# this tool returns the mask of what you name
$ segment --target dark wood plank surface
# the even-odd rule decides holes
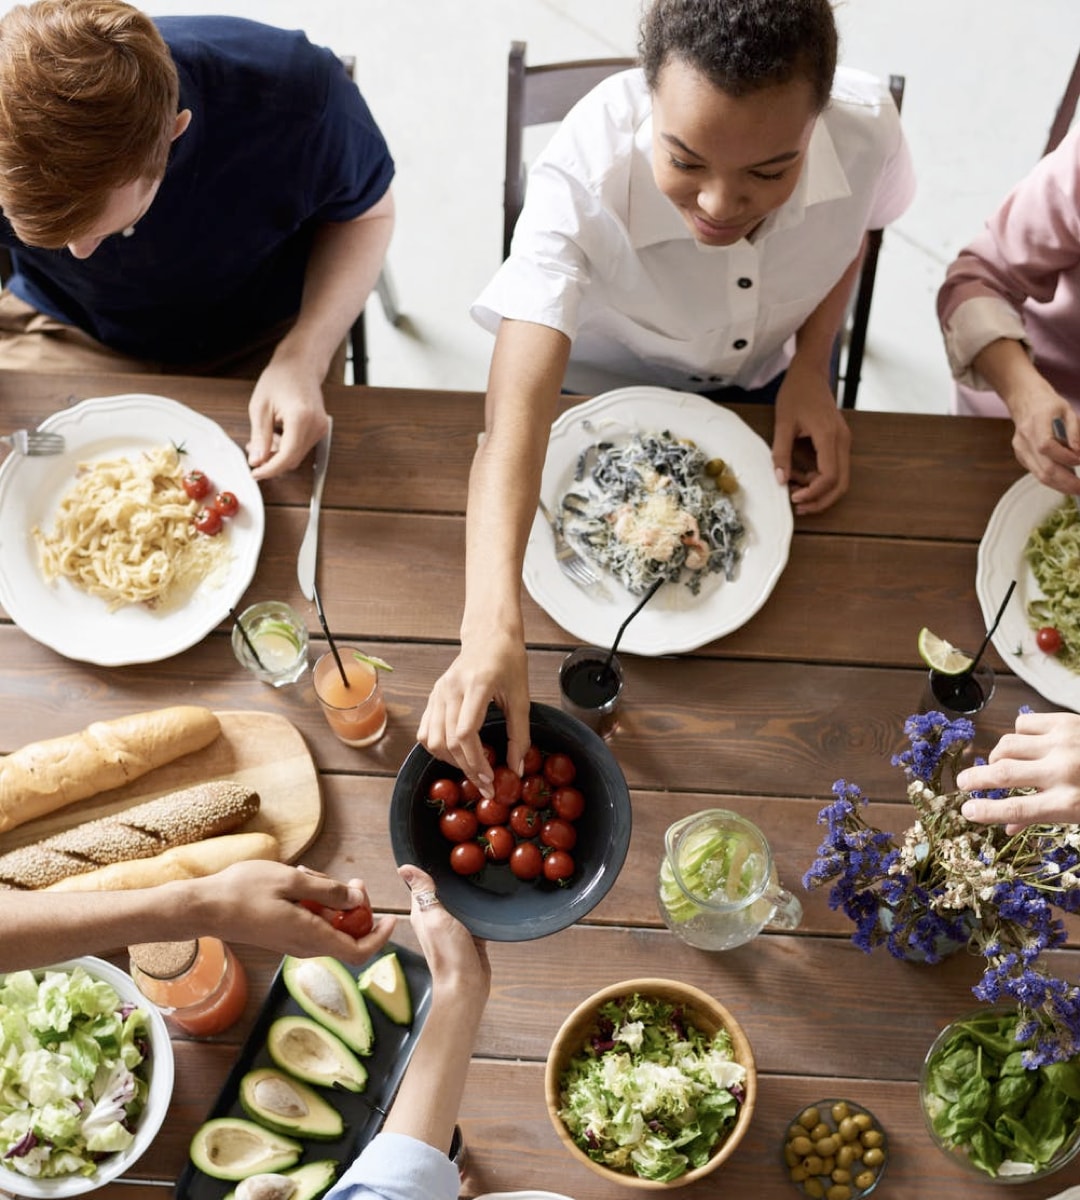
[[[470,1152],[469,1192],[541,1187],[583,1200],[610,1200],[623,1193],[569,1161],[551,1129],[543,1101],[543,1066],[550,1040],[569,1011],[591,991],[621,978],[662,974],[696,983],[720,997],[747,1028],[761,1073],[758,1107],[745,1144],[720,1174],[684,1193],[777,1199],[795,1195],[778,1160],[785,1125],[809,1100],[847,1095],[874,1108],[890,1138],[892,1159],[878,1195],[903,1200],[991,1196],[997,1189],[963,1171],[933,1148],[921,1122],[916,1084],[923,1055],[940,1026],[972,1005],[978,962],[963,954],[933,968],[863,954],[850,944],[848,921],[800,884],[822,834],[814,819],[838,775],[858,782],[873,799],[879,825],[899,832],[909,823],[902,776],[889,762],[902,742],[902,720],[918,706],[925,680],[914,643],[924,624],[963,644],[976,644],[983,628],[973,589],[978,543],[993,506],[1018,475],[1005,422],[855,412],[852,492],[828,514],[798,520],[788,566],[770,600],[745,627],[684,657],[626,657],[626,707],[612,747],[632,789],[634,825],[628,858],[614,888],[582,924],[537,942],[492,945],[493,980],[460,1120]],[[395,664],[386,684],[391,727],[377,747],[351,751],[330,734],[315,705],[309,678],[276,692],[252,680],[235,663],[224,626],[182,655],[154,664],[109,669],[68,661],[0,620],[0,751],[84,726],[88,720],[184,700],[282,713],[302,732],[320,769],[325,808],[324,830],[303,861],[337,875],[362,874],[380,911],[399,913],[397,938],[414,946],[386,830],[394,775],[411,747],[430,686],[454,656],[461,605],[466,479],[482,420],[482,397],[473,394],[329,388],[336,433],[322,520],[320,588],[334,630]],[[710,806],[735,809],[760,825],[774,849],[780,876],[804,903],[804,923],[793,933],[767,932],[750,945],[720,955],[691,950],[666,932],[653,893],[667,825]],[[252,984],[248,1011],[239,1026],[209,1043],[176,1038],[177,1083],[167,1124],[126,1185],[104,1188],[104,1200],[150,1200],[183,1169],[189,1137],[213,1102],[278,963],[269,952],[240,948]],[[9,428],[30,424],[80,398],[134,391],[168,395],[209,413],[241,444],[247,435],[247,386],[238,382],[161,378],[0,375],[0,399]],[[268,533],[247,601],[281,597],[299,607],[317,632],[316,614],[296,590],[295,561],[311,491],[308,467],[263,485]],[[525,597],[532,696],[554,704],[558,663],[575,640]],[[994,654],[998,691],[979,724],[978,749],[987,751],[1023,703],[1050,708]],[[1017,1185],[1017,1200],[1042,1198],[1080,1180],[1080,1163],[1042,1185]],[[1080,973],[1080,919],[1059,959],[1071,978]],[[747,407],[738,413],[767,438],[771,412]]]

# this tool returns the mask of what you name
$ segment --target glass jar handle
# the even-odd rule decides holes
[[[785,889],[778,887],[767,892],[767,899],[775,908],[770,918],[766,923],[767,928],[783,930],[792,930],[798,927],[802,920],[803,910],[800,901],[792,894]]]

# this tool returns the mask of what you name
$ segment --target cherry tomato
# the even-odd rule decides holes
[[[551,800],[551,806],[559,818],[568,821],[574,821],[580,818],[584,810],[585,803],[583,794],[577,789],[572,787],[560,787],[553,793]]]
[[[551,795],[549,786],[543,775],[529,775],[522,780],[521,800],[534,809],[541,809],[547,807]]]
[[[519,879],[528,881],[537,878],[543,870],[543,856],[534,842],[524,841],[514,847],[509,859],[509,864],[512,872]]]
[[[430,802],[445,809],[457,807],[462,798],[462,790],[460,785],[452,779],[442,778],[433,781],[428,790],[428,797]]]
[[[1059,631],[1053,627],[1046,626],[1039,629],[1036,634],[1036,642],[1038,647],[1047,654],[1056,655],[1062,648],[1063,640]]]
[[[531,745],[524,756],[522,774],[527,775],[539,773],[541,771],[543,758],[541,751],[535,745]]]
[[[482,798],[476,803],[475,814],[478,821],[482,826],[506,825],[510,815],[510,805],[503,803],[497,798]]]
[[[493,769],[496,765],[497,757],[495,750],[490,746],[482,743],[481,748],[484,755],[487,759],[489,764]]]
[[[195,469],[183,475],[182,484],[183,488],[188,497],[194,500],[200,500],[207,496],[213,487],[210,479],[202,472]]]
[[[476,841],[466,841],[454,846],[450,853],[449,861],[453,870],[460,875],[472,875],[482,870],[485,864],[485,849]]]
[[[321,917],[323,914],[323,905],[316,901],[307,899],[301,899],[297,903],[316,915]]]
[[[374,920],[372,909],[366,903],[351,909],[334,911],[331,921],[332,927],[360,940],[372,931]]]
[[[460,784],[461,798],[463,803],[469,806],[473,805],[481,799],[481,793],[479,789],[472,781],[466,779]]]
[[[576,776],[576,769],[572,761],[567,755],[560,753],[555,753],[548,756],[543,767],[543,774],[549,784],[556,788],[570,784]]]
[[[490,827],[484,831],[483,838],[485,845],[485,854],[488,859],[495,862],[504,862],[509,858],[515,845],[513,833],[504,825]]]
[[[545,879],[554,882],[562,882],[569,878],[574,872],[574,860],[568,853],[563,850],[556,849],[551,851],[543,860],[543,872]]]
[[[239,510],[239,502],[235,494],[229,491],[224,491],[217,494],[212,506],[222,517],[227,518],[234,516]]]
[[[212,537],[221,531],[222,525],[222,515],[213,508],[202,508],[193,518],[193,524],[199,532]]]
[[[558,850],[568,851],[574,848],[577,838],[577,832],[573,825],[567,821],[557,818],[544,823],[540,832],[540,841],[545,845]]]
[[[478,822],[476,816],[470,811],[461,807],[446,810],[439,818],[439,827],[442,834],[448,841],[459,843],[467,842],[476,837],[478,830]]]
[[[525,804],[520,804],[511,811],[510,818],[510,829],[520,838],[531,838],[538,833],[542,823],[538,811]]]
[[[493,784],[496,799],[506,804],[513,804],[521,797],[522,781],[520,777],[507,766],[496,766],[494,770],[494,779]]]

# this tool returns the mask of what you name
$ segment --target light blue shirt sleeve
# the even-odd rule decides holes
[[[327,1195],[326,1200],[457,1200],[460,1182],[457,1169],[446,1154],[423,1142],[403,1134],[379,1133],[365,1148]]]

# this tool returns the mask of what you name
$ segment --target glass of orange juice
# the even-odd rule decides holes
[[[356,658],[352,647],[339,647],[340,662],[348,683],[346,687],[333,652],[329,650],[319,658],[313,670],[315,692],[331,730],[346,744],[355,747],[363,747],[374,743],[384,734],[387,723],[387,711],[379,680],[378,670],[369,662]]]

